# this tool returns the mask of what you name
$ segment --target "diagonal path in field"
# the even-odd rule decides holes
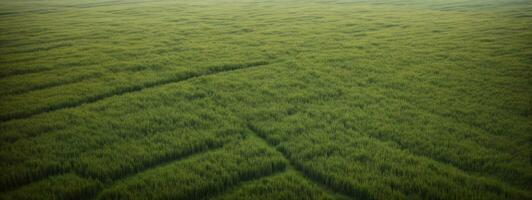
[[[284,172],[288,169],[285,168],[285,169],[277,171],[275,171],[272,173],[261,176],[249,177],[242,179],[237,183],[233,185],[227,185],[227,187],[223,188],[225,190],[216,193],[210,194],[205,193],[204,196],[199,198],[200,199],[206,199],[204,200],[210,199],[217,196],[217,195],[221,195],[227,192],[231,189],[240,186],[244,185],[253,181],[267,178]]]
[[[130,93],[139,92],[143,90],[168,84],[185,81],[190,79],[222,73],[267,65],[271,63],[264,61],[258,61],[256,62],[238,64],[229,64],[212,67],[208,69],[200,71],[179,73],[174,75],[170,78],[149,82],[138,85],[128,86],[114,89],[114,90],[96,95],[87,97],[76,101],[58,103],[31,112],[21,113],[11,113],[6,115],[0,116],[0,122],[6,122],[12,120],[28,118],[32,117],[32,116],[55,111],[70,108],[74,108],[86,104],[97,102],[111,97],[124,95]]]
[[[204,154],[208,152],[223,148],[224,144],[219,144],[221,145],[210,146],[212,147],[202,149],[197,151],[192,151],[186,154],[185,154],[178,156],[173,156],[173,158],[162,159],[158,162],[150,163],[141,168],[134,170],[129,173],[123,174],[119,176],[114,178],[110,184],[108,184],[102,189],[95,194],[94,195],[95,197],[99,195],[106,188],[108,188],[116,183],[120,181],[136,175],[149,170],[175,162],[179,161],[184,160],[193,156]]]
[[[11,71],[0,71],[0,79],[4,79],[16,76],[25,75],[31,74],[44,72],[54,70],[51,68],[34,68],[30,69],[15,69]],[[14,63],[27,62],[33,60],[35,60],[35,58],[31,58],[27,59],[23,59],[16,61],[11,61],[13,62],[7,61],[8,62],[0,60],[0,64],[6,65]]]
[[[15,95],[19,95],[35,91],[49,89],[51,88],[63,86],[80,82],[94,79],[102,75],[99,73],[90,73],[85,75],[84,75],[65,80],[43,83],[33,85],[19,89],[4,92],[4,95],[7,96]]]
[[[285,168],[273,172],[269,174],[267,174],[260,176],[244,177],[239,179],[239,180],[236,184],[230,185],[226,185],[226,187],[224,187],[222,191],[217,192],[208,194],[204,194],[204,196],[199,198],[200,199],[206,199],[204,200],[210,199],[219,195],[221,195],[228,192],[230,190],[237,187],[244,185],[253,181],[264,179],[270,177],[286,172],[288,169],[286,166]]]
[[[220,196],[228,192],[232,189],[245,185],[254,181],[265,179],[266,179],[273,176],[287,172],[288,168],[284,168],[283,170],[276,171],[270,174],[264,175],[265,176],[256,177],[244,180],[242,180],[236,184],[227,187],[222,191],[212,194],[207,195],[199,199],[205,200],[214,198],[218,196]]]
[[[381,143],[386,144],[390,148],[399,150],[407,153],[415,157],[423,159],[431,160],[439,165],[451,168],[455,170],[472,178],[481,180],[481,179],[485,180],[489,180],[490,183],[494,183],[496,184],[503,185],[507,184],[511,189],[520,191],[524,190],[516,184],[505,180],[499,180],[495,175],[483,174],[467,168],[459,165],[455,163],[443,160],[440,158],[432,157],[428,155],[409,149],[408,146],[394,140],[390,139],[383,139],[382,137],[370,135],[366,135],[370,138]],[[395,144],[390,146],[390,143]]]
[[[166,164],[183,160],[196,155],[202,154],[222,148],[226,143],[222,143],[218,144],[214,144],[206,148],[201,148],[188,151],[177,155],[175,154],[160,158],[157,162],[146,163],[143,167],[131,170],[129,172],[115,176],[112,183],[122,180],[134,175]],[[39,176],[34,176],[33,180],[28,180],[23,182],[15,183],[8,185],[11,187],[5,187],[0,188],[0,191],[4,192],[7,191],[13,191],[25,186],[31,184],[35,182],[41,181],[53,176],[57,176],[69,173],[74,173],[84,178],[95,178],[99,180],[99,178],[84,174],[80,172],[76,169],[67,169],[63,170],[57,170],[53,172]]]
[[[373,135],[371,134],[366,134],[370,137],[382,142],[392,142],[398,146],[396,147],[391,147],[406,151],[415,156],[430,159],[443,165],[452,167],[467,174],[475,174],[474,177],[485,178],[489,179],[493,181],[508,184],[515,188],[519,188],[519,184],[517,184],[510,179],[506,179],[498,180],[497,174],[491,173],[481,173],[475,170],[473,166],[461,165],[455,160],[449,160],[444,157],[440,156],[439,157],[431,155],[429,151],[418,151],[414,150],[396,138],[378,134]],[[416,109],[426,114],[431,116],[431,118],[439,118],[451,121],[456,124],[473,129],[477,129],[479,131],[470,132],[467,134],[476,134],[476,138],[486,134],[491,134],[490,138],[497,138],[498,141],[504,141],[510,143],[512,142],[502,135],[491,133],[485,128],[469,122],[461,120],[455,117],[445,115],[440,112],[430,109],[426,106],[420,104],[416,104],[410,101],[405,101],[398,97],[397,96],[389,95],[389,93],[383,93],[387,99],[396,103],[400,103],[409,106],[409,109]],[[487,151],[497,152],[512,157],[506,152],[500,152],[500,148],[495,147],[489,142],[481,140],[468,140],[477,145],[484,150]],[[496,172],[500,172],[500,169],[492,169]]]
[[[371,199],[367,194],[357,191],[348,189],[340,190],[336,187],[327,183],[323,183],[320,179],[325,181],[325,177],[323,177],[318,174],[308,170],[305,170],[305,168],[295,160],[291,158],[287,152],[283,151],[276,147],[278,145],[273,142],[267,138],[266,134],[262,132],[256,128],[249,122],[247,124],[248,128],[252,133],[252,134],[256,136],[265,142],[270,148],[274,149],[280,153],[288,162],[288,167],[298,172],[302,175],[308,180],[315,183],[319,186],[324,190],[333,192],[345,199],[353,199],[353,195],[354,196],[366,197],[362,199]]]
[[[120,174],[114,175],[110,175],[114,182],[118,181],[142,172],[170,163],[182,160],[198,154],[202,154],[222,148],[227,142],[225,143],[214,143],[206,147],[197,148],[188,150],[181,153],[170,154],[160,157],[154,161],[150,162],[145,162],[142,167],[134,168],[129,169],[127,173]],[[83,177],[88,177],[101,179],[106,177],[92,177],[95,175],[85,174],[80,172],[76,172]]]
[[[226,192],[230,189],[247,183],[251,181],[262,179],[282,173],[287,170],[287,166],[283,163],[282,167],[273,168],[273,170],[267,173],[252,173],[251,175],[248,173],[241,173],[232,178],[238,181],[230,181],[217,189],[210,192],[200,192],[203,190],[200,188],[198,193],[194,192],[194,199],[208,199]],[[97,199],[102,198],[102,194],[108,189],[111,188],[122,181],[126,179],[160,167],[164,167],[172,164],[176,162],[184,161],[186,159],[192,159],[191,156],[201,156],[209,152],[216,151],[214,150],[222,149],[225,145],[229,145],[230,141],[218,147],[208,149],[208,150],[189,155],[180,159],[170,161],[162,163],[149,167],[143,169],[134,173],[132,173],[113,179],[111,183],[107,183],[96,193],[91,197]],[[223,177],[220,178],[223,179]]]

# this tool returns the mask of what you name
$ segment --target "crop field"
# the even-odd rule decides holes
[[[315,199],[532,199],[532,0],[131,0],[0,0],[0,199],[238,199],[262,200]]]

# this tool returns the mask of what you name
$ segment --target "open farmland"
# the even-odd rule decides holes
[[[159,0],[0,0],[0,199],[256,199],[261,200],[314,199],[532,199],[532,0]]]

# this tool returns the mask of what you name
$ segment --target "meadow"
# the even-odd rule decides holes
[[[532,199],[532,0],[147,0],[0,0],[0,199],[244,199],[271,200],[302,199]]]

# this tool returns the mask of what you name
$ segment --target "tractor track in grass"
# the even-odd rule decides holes
[[[289,170],[290,170],[288,166],[283,169],[278,171],[273,171],[275,172],[265,175],[243,180],[242,181],[238,183],[225,188],[223,189],[225,190],[215,193],[217,194],[208,195],[204,197],[200,198],[201,199],[209,199],[214,198],[218,196],[220,196],[232,190],[233,189],[246,185],[248,183],[255,181],[264,179],[277,175],[285,173]]]
[[[44,72],[53,70],[50,68],[34,68],[32,69],[28,69],[16,70],[4,72],[0,72],[0,79],[4,79],[9,78],[15,76],[17,76],[31,74]],[[23,61],[16,61],[19,62],[23,62],[29,60],[36,60],[34,59],[20,59]],[[0,64],[12,64],[8,62],[4,62],[0,61]]]
[[[288,166],[301,174],[307,179],[317,184],[327,191],[330,191],[344,197],[359,199],[371,199],[374,198],[364,191],[358,191],[354,188],[347,188],[339,182],[340,183],[328,183],[327,180],[331,178],[321,172],[309,169],[299,162],[291,158],[290,154],[286,150],[278,148],[278,142],[276,141],[268,140],[267,134],[254,126],[250,123],[248,123],[248,129],[252,131],[257,136],[263,140],[272,148],[273,148],[282,154],[285,159],[289,161],[289,165]],[[451,163],[412,151],[405,146],[400,144],[395,141],[391,140],[395,144],[399,147],[388,146],[395,149],[403,151],[418,158],[430,160],[442,166],[449,167],[470,177],[476,179],[489,179],[494,185],[500,184],[502,185],[509,184],[511,190],[524,193],[524,190],[515,184],[498,180],[494,177],[486,175],[471,174],[472,170],[466,170],[461,167]],[[391,141],[368,135],[368,137],[379,142],[385,143]],[[491,184],[486,186],[492,186]]]
[[[219,149],[221,149],[226,143],[221,142],[219,143],[215,143],[206,145],[205,147],[193,148],[180,153],[172,153],[162,156],[158,158],[153,161],[148,161],[144,163],[142,167],[133,168],[127,169],[119,169],[128,172],[120,174],[113,173],[105,175],[99,177],[96,175],[88,173],[77,172],[75,173],[81,176],[81,177],[92,178],[101,180],[109,176],[114,182],[125,179],[128,177],[141,173],[148,170],[174,162],[186,159],[197,154],[201,154]]]
[[[105,184],[105,187],[100,190],[94,194],[93,198],[101,194],[105,189],[105,188],[109,188],[120,181],[124,180],[128,178],[155,168],[163,166],[174,162],[178,162],[189,158],[193,156],[204,154],[213,151],[223,148],[226,143],[222,143],[205,148],[197,150],[193,150],[188,153],[184,153],[181,155],[170,156],[167,158],[162,158],[156,162],[150,163],[141,168],[137,169],[125,174],[114,177],[110,183]],[[86,175],[81,177],[87,177]]]
[[[124,95],[130,93],[139,92],[143,90],[160,86],[184,81],[195,78],[223,73],[268,65],[271,63],[264,61],[236,64],[229,64],[214,66],[202,71],[178,73],[169,78],[145,83],[142,84],[117,88],[111,91],[91,96],[86,97],[76,101],[56,103],[46,107],[34,110],[35,111],[16,113],[11,113],[0,116],[0,122],[5,122],[13,120],[29,118],[36,115],[42,114],[64,109],[78,107],[82,105],[94,103],[111,97]]]
[[[235,184],[229,185],[228,185],[221,190],[223,191],[218,191],[213,194],[207,194],[202,197],[198,198],[199,199],[203,200],[203,199],[207,200],[226,193],[232,189],[242,186],[253,181],[254,181],[274,176],[285,172],[288,170],[288,166],[283,167],[285,168],[275,170],[271,173],[267,174],[254,176],[248,177],[239,177],[239,182]]]
[[[508,185],[512,189],[521,191],[525,188],[520,188],[518,184],[513,183],[503,179],[499,180],[497,176],[486,174],[475,174],[475,171],[466,167],[458,165],[455,163],[450,161],[444,160],[441,158],[434,157],[427,155],[421,153],[410,149],[407,145],[402,144],[392,139],[384,139],[386,138],[370,135],[366,135],[371,139],[375,140],[381,143],[386,144],[388,143],[388,147],[405,152],[411,155],[420,159],[426,159],[438,164],[438,165],[447,167],[457,171],[470,177],[476,179],[485,179],[490,180],[491,183],[503,185]],[[390,142],[395,145],[389,145]]]
[[[317,184],[319,186],[324,190],[334,193],[346,199],[353,199],[353,197],[359,197],[362,199],[371,199],[369,195],[361,191],[357,191],[353,189],[349,190],[350,189],[340,189],[340,187],[322,182],[326,177],[323,176],[310,170],[306,170],[304,166],[299,163],[295,160],[291,158],[288,152],[282,150],[277,147],[277,144],[268,139],[265,133],[262,132],[255,127],[251,123],[247,122],[247,127],[252,133],[252,134],[256,136],[262,140],[271,148],[275,150],[281,154],[288,162],[288,166],[287,167],[292,169],[301,174],[306,179]]]
[[[5,92],[4,95],[9,96],[20,95],[36,91],[48,89],[56,87],[64,86],[66,85],[78,83],[83,81],[90,80],[102,75],[99,73],[92,73],[86,75],[77,77],[67,80],[60,81],[34,85],[16,90],[10,91]]]
[[[205,153],[219,149],[220,149],[227,143],[222,143],[218,144],[214,144],[204,148],[193,149],[187,152],[180,153],[176,154],[171,154],[158,159],[157,161],[145,164],[143,167],[135,169],[130,170],[126,173],[114,176],[112,180],[111,185],[119,181],[143,172],[161,166],[174,162],[181,161],[193,156]],[[0,189],[0,192],[13,191],[25,186],[36,182],[41,181],[54,176],[57,176],[69,173],[74,173],[79,176],[83,178],[89,178],[98,180],[102,181],[100,177],[94,177],[90,175],[81,173],[76,169],[64,169],[62,170],[56,170],[48,174],[44,174],[30,180],[21,181],[17,183],[5,184],[4,183]]]
[[[125,175],[115,178],[113,178],[111,182],[104,183],[104,187],[103,187],[89,198],[96,199],[100,199],[102,194],[108,189],[126,179],[159,167],[164,167],[173,163],[185,160],[190,158],[194,156],[199,156],[203,154],[221,149],[227,144],[231,142],[227,142],[215,147],[209,148],[206,150],[187,155],[188,156],[177,159],[170,160],[166,162],[162,162],[142,169],[137,171],[133,173],[129,173]],[[237,175],[238,181],[234,183],[226,185],[213,192],[209,193],[202,193],[198,196],[195,197],[198,199],[209,199],[216,196],[221,195],[236,187],[240,186],[252,181],[258,180],[276,175],[287,171],[288,167],[288,162],[278,167],[274,167],[271,172],[267,173],[257,173],[253,175],[249,175],[243,174]]]

